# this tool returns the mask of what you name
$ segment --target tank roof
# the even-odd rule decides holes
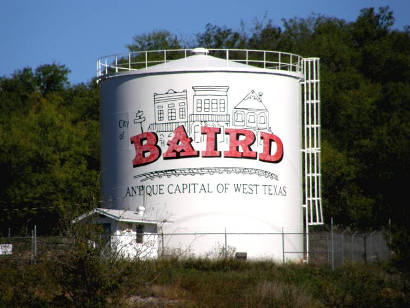
[[[205,55],[194,55],[186,58],[176,60],[172,60],[168,62],[149,67],[144,70],[138,70],[143,73],[162,72],[193,71],[216,70],[241,70],[239,71],[248,70],[260,70],[260,68],[254,67],[244,64],[232,61],[224,60],[213,56]]]
[[[126,75],[151,74],[186,72],[209,72],[213,71],[236,72],[245,72],[275,74],[287,75],[298,78],[303,78],[303,57],[293,54],[274,51],[231,49],[214,49],[196,48],[194,49],[168,50],[135,52],[124,55],[114,55],[101,58],[97,62],[97,78],[103,79]]]

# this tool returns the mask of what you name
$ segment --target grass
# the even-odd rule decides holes
[[[93,250],[88,248],[78,252],[73,252],[57,260],[45,260],[36,264],[20,263],[9,260],[0,260],[0,307],[239,307],[401,307],[410,306],[409,279],[405,274],[387,265],[347,265],[332,271],[326,266],[294,264],[281,265],[267,261],[241,261],[233,259],[181,259],[173,258],[161,260],[137,261],[99,257]]]

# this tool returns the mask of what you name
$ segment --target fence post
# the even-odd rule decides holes
[[[341,234],[341,262],[343,266],[344,264],[344,235],[345,229]]]
[[[31,263],[34,263],[34,231],[32,228],[31,241]]]
[[[351,263],[353,263],[354,259],[354,237],[356,233],[357,232],[354,232],[351,237]]]
[[[373,248],[374,240],[374,235],[373,237],[374,231],[369,234],[369,248],[368,253],[369,257],[369,261],[371,264],[374,256],[374,246]]]
[[[227,258],[227,235],[226,228],[225,226],[225,229],[224,238],[225,236],[224,241],[225,239],[224,246],[224,258]]]
[[[37,253],[37,232],[36,225],[34,225],[34,263],[36,263]]]
[[[164,234],[162,228],[161,229],[161,246],[162,244],[161,251],[161,257],[164,258]]]
[[[369,241],[370,239],[369,248],[369,258],[371,263],[375,262],[375,260],[377,260],[378,251],[377,242],[377,238],[374,236],[378,234],[376,233],[378,232],[374,231],[369,234]]]
[[[284,230],[282,226],[282,233],[281,231],[282,239],[282,262],[284,265],[285,261],[285,249],[284,244],[285,246],[284,237]]]
[[[330,235],[328,234],[326,234],[327,248],[327,254],[328,264],[331,264],[331,254],[330,250],[331,252],[330,243]]]
[[[366,264],[367,262],[367,240],[366,235],[365,233],[363,239],[364,251],[363,255],[364,261]]]
[[[333,271],[334,269],[334,239],[333,222],[333,217],[331,217],[331,267]]]

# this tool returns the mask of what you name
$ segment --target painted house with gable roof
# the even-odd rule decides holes
[[[257,130],[270,130],[269,123],[269,113],[262,101],[262,93],[257,94],[254,90],[252,90],[234,107],[233,112],[233,126],[240,128],[243,128]]]

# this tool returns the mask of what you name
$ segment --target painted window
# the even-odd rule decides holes
[[[238,122],[244,122],[244,116],[242,112],[236,112],[235,117],[235,121]]]
[[[201,112],[202,110],[202,99],[197,99],[196,102],[196,110],[197,112]]]
[[[185,119],[186,117],[186,112],[184,107],[180,107],[182,108],[179,108],[179,118],[181,119]]]
[[[157,111],[158,121],[163,121],[164,119],[164,110],[159,110]]]
[[[173,109],[168,109],[168,120],[171,121],[176,120],[176,111],[173,107]]]
[[[212,99],[211,103],[212,101],[211,108],[212,112],[218,112],[218,103],[217,99]]]
[[[255,116],[255,114],[254,113],[250,113],[249,115],[248,113],[247,121],[247,125],[252,126],[254,126],[256,121]]]
[[[203,111],[205,112],[209,112],[210,110],[210,101],[209,99],[205,99],[204,102],[204,107]]]
[[[219,111],[221,112],[225,112],[226,108],[225,101],[225,99],[220,99],[219,102]]]
[[[262,124],[266,124],[266,116],[264,115],[260,115],[259,118],[259,123]]]

